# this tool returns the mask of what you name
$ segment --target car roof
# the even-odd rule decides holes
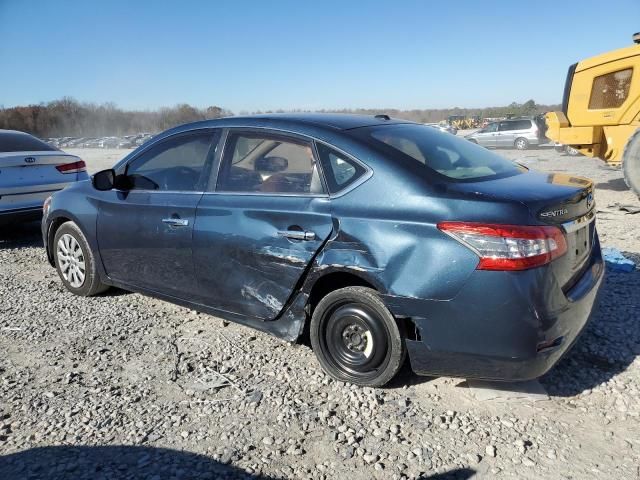
[[[339,130],[346,130],[356,128],[386,124],[409,123],[414,123],[406,120],[392,118],[386,115],[368,115],[352,114],[330,113],[274,113],[272,114],[260,114],[247,116],[231,117],[241,120],[272,120],[307,124]]]
[[[326,113],[275,113],[271,114],[262,114],[227,117],[190,123],[175,127],[158,135],[158,137],[164,137],[171,133],[176,133],[196,128],[219,128],[239,126],[244,127],[262,127],[266,126],[291,129],[308,127],[336,131],[341,131],[363,127],[381,125],[409,123],[416,123],[407,120],[397,119],[386,116]]]

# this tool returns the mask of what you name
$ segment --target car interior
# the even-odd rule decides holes
[[[237,136],[230,141],[232,155],[227,155],[222,164],[217,189],[221,191],[243,192],[321,194],[324,190],[318,169],[310,147],[311,146],[274,139],[254,138]]]

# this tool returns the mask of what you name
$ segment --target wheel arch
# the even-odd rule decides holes
[[[311,316],[315,307],[321,299],[331,292],[343,288],[351,286],[360,286],[370,288],[380,293],[382,293],[379,285],[366,275],[361,272],[355,272],[351,270],[343,269],[335,269],[318,275],[309,282],[308,288],[307,312],[309,317]]]
[[[53,268],[55,265],[53,250],[53,243],[57,230],[65,223],[73,220],[62,215],[55,218],[48,223],[47,231],[45,248],[48,261]]]

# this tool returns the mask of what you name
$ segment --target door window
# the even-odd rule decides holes
[[[324,190],[319,171],[309,143],[275,135],[247,133],[231,133],[228,138],[217,182],[216,191],[255,193],[315,194],[323,194]]]
[[[496,123],[492,123],[482,130],[481,131],[480,133],[489,133],[496,132],[498,124]]]
[[[201,178],[208,156],[213,136],[211,132],[172,137],[159,143],[140,155],[128,165],[126,173],[132,189],[171,191],[197,191],[202,190]]]
[[[600,109],[619,108],[625,101],[629,94],[633,71],[631,68],[625,69],[599,76],[594,79],[589,104],[589,109]]]
[[[366,173],[366,169],[363,166],[331,148],[321,143],[317,143],[317,148],[330,192],[335,193],[345,188]]]
[[[507,131],[514,130],[513,122],[500,122],[499,127],[499,131]]]

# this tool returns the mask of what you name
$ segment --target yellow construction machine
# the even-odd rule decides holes
[[[547,130],[546,136],[558,143],[573,147],[586,156],[599,158],[613,166],[622,165],[626,184],[640,197],[640,32],[633,35],[634,45],[602,54],[579,62],[570,67],[567,75],[561,112],[551,112],[546,115]]]

